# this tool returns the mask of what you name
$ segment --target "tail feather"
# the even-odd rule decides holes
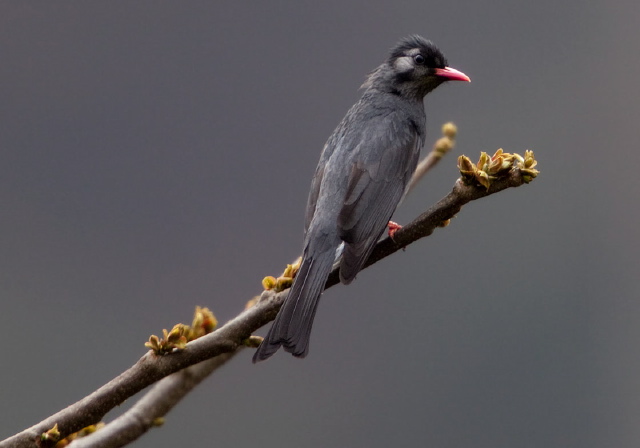
[[[281,346],[296,357],[305,357],[308,353],[310,334],[320,297],[323,291],[335,257],[335,248],[316,255],[305,256],[287,297],[270,330],[262,343],[258,348],[253,358],[253,362],[265,360],[274,354]]]

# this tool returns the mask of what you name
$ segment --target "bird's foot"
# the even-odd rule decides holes
[[[395,233],[399,230],[403,227],[399,224],[395,222],[391,221],[389,221],[387,225],[388,229],[388,235],[393,241]]]

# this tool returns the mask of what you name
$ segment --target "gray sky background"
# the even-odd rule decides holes
[[[638,242],[640,75],[639,2],[453,1],[445,2],[408,1],[308,2],[1,2],[0,9],[0,333],[4,346],[0,374],[0,440],[21,430],[91,392],[133,364],[144,353],[147,336],[190,319],[195,305],[209,306],[223,322],[237,314],[267,275],[278,274],[301,250],[303,216],[309,184],[323,143],[359,94],[358,86],[400,37],[417,32],[439,44],[452,66],[470,75],[472,84],[450,83],[429,96],[426,103],[431,143],[443,122],[453,119],[460,128],[457,148],[403,204],[395,219],[404,224],[449,191],[456,177],[455,160],[461,152],[475,159],[481,151],[535,149],[542,175],[532,184],[468,205],[448,227],[366,271],[351,286],[334,288],[324,296],[314,328],[310,356],[302,361],[281,354],[254,367],[248,350],[203,384],[170,414],[164,427],[152,431],[133,446],[389,447],[637,447],[640,440],[640,320]]]

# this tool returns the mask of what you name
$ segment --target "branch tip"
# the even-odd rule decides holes
[[[524,157],[516,153],[506,153],[500,148],[491,157],[485,152],[481,152],[478,162],[475,165],[466,155],[461,155],[458,159],[458,168],[461,174],[462,181],[467,185],[481,185],[488,191],[492,184],[496,181],[508,177],[513,169],[519,170],[523,183],[530,183],[540,172],[534,168],[537,164],[533,151],[526,149]]]

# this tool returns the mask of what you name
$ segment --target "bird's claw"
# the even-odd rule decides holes
[[[388,234],[389,238],[394,239],[394,236],[397,231],[403,227],[399,224],[395,222],[391,221],[389,221],[387,225],[388,229]]]

